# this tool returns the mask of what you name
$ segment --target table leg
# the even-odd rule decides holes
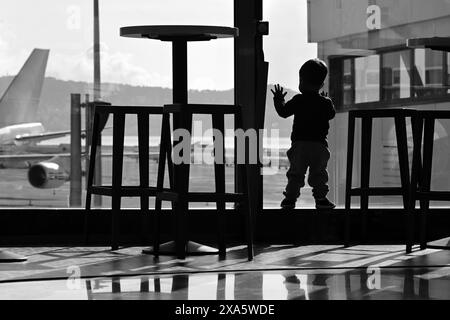
[[[174,186],[171,186],[179,196],[178,202],[174,206],[173,210],[175,217],[174,225],[175,235],[175,243],[169,242],[161,245],[159,249],[159,254],[176,254],[179,259],[185,259],[186,253],[193,254],[218,254],[217,250],[191,241],[187,241],[186,232],[187,226],[185,219],[188,209],[188,200],[186,196],[189,190],[189,180],[190,162],[187,164],[183,163],[179,164],[174,160],[173,171],[173,177],[170,178]],[[172,42],[173,88],[173,104],[188,104],[188,86],[187,63],[187,40],[176,40]],[[186,129],[191,135],[192,129],[192,115],[188,112],[173,114],[173,130],[182,129]],[[153,248],[142,251],[144,253],[153,253]],[[191,140],[189,136],[189,160],[190,158],[190,150]],[[169,171],[172,166],[169,162]]]

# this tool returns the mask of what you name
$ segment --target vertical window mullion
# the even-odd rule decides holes
[[[380,101],[384,101],[385,100],[384,91],[383,89],[385,84],[384,81],[384,74],[383,70],[384,62],[384,55],[385,54],[381,53],[379,55],[380,64],[379,62],[379,82],[380,84],[379,89],[379,93]]]
[[[443,79],[442,85],[443,83],[443,88],[442,92],[444,96],[445,95],[448,93],[448,84],[449,86],[448,79],[448,72],[449,68],[448,63],[448,53],[444,51],[442,55],[443,57]]]
[[[352,86],[351,84],[352,90],[352,104],[355,105],[356,103],[356,75],[355,62],[355,58],[352,58],[351,61],[351,66],[352,82]]]
[[[416,74],[416,68],[415,55],[415,51],[416,50],[412,49],[410,51],[411,58],[410,65],[410,73],[411,71],[410,80],[410,95],[411,99],[415,98],[415,93]]]

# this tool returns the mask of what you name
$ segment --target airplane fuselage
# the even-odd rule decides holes
[[[44,126],[40,123],[24,123],[22,124],[18,124],[0,128],[0,149],[2,145],[3,146],[13,145],[17,146],[25,144],[29,144],[26,142],[18,142],[17,138],[33,135],[44,134],[45,130]]]

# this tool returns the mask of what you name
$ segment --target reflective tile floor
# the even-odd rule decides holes
[[[5,283],[0,284],[0,299],[5,300],[15,299],[30,300],[40,299],[51,300],[112,300],[125,299],[142,300],[146,299],[157,300],[376,300],[380,299],[397,300],[407,300],[450,299],[450,268],[428,269],[379,269],[344,270],[331,269],[314,272],[296,271],[282,272],[213,273],[193,274],[181,274],[161,276],[104,277],[83,279],[71,278],[64,280],[38,281]]]
[[[214,256],[189,257],[185,260],[179,260],[172,257],[162,257],[158,259],[140,253],[141,248],[125,248],[114,253],[105,248],[8,248],[13,252],[26,254],[30,259],[25,263],[0,264],[0,299],[100,300],[108,299],[195,300],[361,300],[450,299],[450,252],[438,250],[416,251],[409,255],[405,254],[403,246],[360,246],[349,248],[334,246],[266,246],[257,248],[254,262],[247,262],[246,251],[239,247],[229,249],[227,259],[221,260]]]

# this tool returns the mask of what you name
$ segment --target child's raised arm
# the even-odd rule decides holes
[[[274,101],[274,105],[277,112],[279,116],[283,118],[287,118],[293,115],[292,111],[285,107],[285,98],[287,94],[288,93],[283,91],[285,90],[278,84],[274,86],[275,91],[271,89],[272,94],[273,92],[274,98],[273,96]]]

